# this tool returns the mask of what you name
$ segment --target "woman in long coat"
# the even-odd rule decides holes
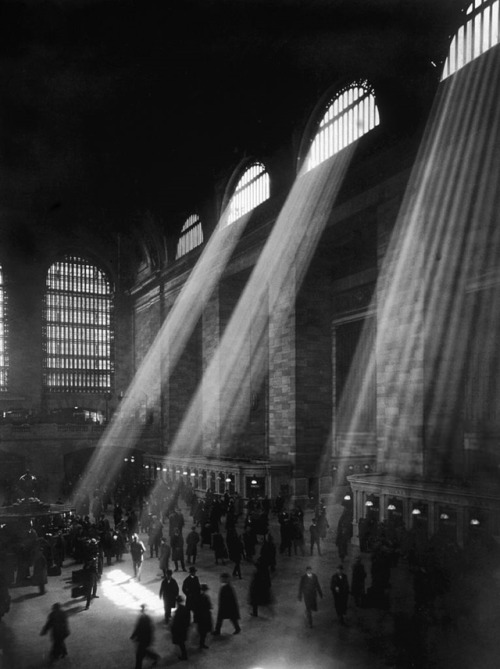
[[[194,611],[194,621],[197,625],[199,636],[199,649],[207,649],[208,647],[205,642],[207,634],[211,632],[213,628],[212,613],[211,614],[212,604],[207,592],[209,588],[207,584],[202,584],[200,587],[201,592],[199,597],[197,599]]]
[[[33,568],[32,583],[38,586],[40,595],[46,593],[45,587],[48,581],[48,568],[47,561],[42,551],[38,547],[35,554]]]

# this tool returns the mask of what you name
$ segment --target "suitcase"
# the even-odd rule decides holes
[[[77,598],[85,596],[85,587],[81,585],[77,586],[76,586],[71,589],[71,597],[73,598]]]
[[[79,583],[83,581],[83,569],[78,570],[72,571],[72,582],[75,583]]]

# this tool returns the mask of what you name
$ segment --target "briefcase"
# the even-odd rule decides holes
[[[77,598],[85,596],[85,587],[81,585],[77,586],[76,586],[71,589],[71,597],[73,598]]]

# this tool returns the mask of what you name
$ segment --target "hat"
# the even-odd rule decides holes
[[[195,573],[197,571],[196,567],[192,566],[189,567],[189,572],[191,573]]]

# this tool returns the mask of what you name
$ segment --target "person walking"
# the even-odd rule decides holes
[[[330,586],[333,595],[335,608],[339,621],[343,626],[345,623],[345,614],[347,613],[347,609],[349,590],[349,586],[347,577],[343,570],[343,566],[339,565],[336,572],[332,575]]]
[[[172,620],[171,629],[172,642],[174,645],[178,645],[181,652],[179,659],[184,660],[188,660],[185,644],[190,623],[190,614],[189,612],[183,603],[183,598],[179,595],[176,599],[177,606]]]
[[[191,611],[194,613],[196,601],[200,595],[200,583],[199,579],[196,575],[197,569],[193,566],[189,566],[189,575],[184,580],[182,586],[182,591],[186,598],[185,605],[191,616]]]
[[[249,589],[249,602],[252,608],[251,616],[258,617],[258,607],[261,606],[271,607],[273,603],[273,598],[271,588],[271,579],[268,566],[261,558],[256,562],[255,571],[252,577]]]
[[[139,582],[140,580],[142,567],[144,556],[146,549],[143,542],[139,540],[138,534],[133,534],[130,546],[130,551],[133,564],[134,572],[134,578],[135,576]]]
[[[306,573],[300,578],[298,597],[299,601],[305,600],[304,601],[308,626],[312,628],[312,611],[317,611],[317,594],[323,599],[323,595],[317,576],[312,571],[312,566],[306,566]]]
[[[51,611],[48,616],[47,620],[40,633],[43,637],[50,630],[52,641],[52,646],[50,654],[51,659],[55,660],[60,657],[64,657],[68,655],[65,643],[65,639],[70,635],[66,611],[61,608],[60,603],[54,603]]]
[[[208,649],[206,642],[206,637],[213,630],[212,612],[211,614],[212,604],[209,596],[207,593],[209,589],[207,584],[201,584],[200,589],[200,595],[196,603],[194,613],[194,621],[197,625],[199,636],[199,649]]]
[[[365,594],[365,583],[367,576],[365,568],[362,561],[361,556],[358,556],[353,566],[351,580],[351,593],[354,599],[355,605],[359,607],[362,605]]]
[[[93,557],[85,563],[82,571],[84,591],[84,594],[86,598],[86,605],[85,609],[88,610],[90,606],[91,599],[98,598],[97,593],[98,572],[97,557]]]
[[[160,544],[159,562],[159,566],[164,578],[165,578],[167,571],[169,568],[169,564],[171,553],[171,548],[169,544],[166,539],[167,538],[162,537]]]
[[[318,555],[321,556],[320,538],[320,534],[318,526],[315,518],[313,518],[311,524],[309,528],[310,536],[310,553],[312,557],[315,544],[317,547]]]
[[[227,546],[229,559],[234,563],[234,566],[232,574],[233,577],[238,576],[240,580],[242,578],[241,571],[241,563],[244,553],[244,549],[242,541],[235,528],[232,528],[227,531]]]
[[[164,601],[165,622],[168,623],[171,617],[171,611],[176,605],[176,600],[179,593],[179,587],[172,575],[172,570],[168,569],[165,577],[162,581],[160,588],[159,597]]]
[[[196,531],[196,527],[192,527],[192,530],[188,534],[186,538],[186,555],[188,564],[195,564],[197,556],[197,547],[200,540],[200,534]]]
[[[34,559],[32,579],[31,580],[33,584],[38,586],[40,595],[44,595],[46,591],[45,587],[48,581],[48,569],[47,560],[41,549],[37,547]]]
[[[239,607],[236,595],[230,581],[230,577],[228,573],[223,573],[220,577],[222,585],[219,590],[218,605],[218,610],[215,629],[212,633],[214,635],[220,635],[222,624],[225,619],[229,619],[232,623],[234,627],[234,634],[240,633],[241,628],[238,622],[240,618]]]
[[[184,541],[183,537],[179,528],[176,528],[173,533],[171,537],[171,551],[172,559],[174,563],[175,567],[175,571],[178,571],[180,562],[183,571],[186,571],[184,560]]]
[[[160,658],[158,654],[150,648],[154,640],[154,627],[151,618],[146,612],[146,604],[141,604],[141,611],[130,639],[136,642],[136,660],[135,669],[142,669],[142,660],[147,657],[153,660],[152,666],[156,666]]]

